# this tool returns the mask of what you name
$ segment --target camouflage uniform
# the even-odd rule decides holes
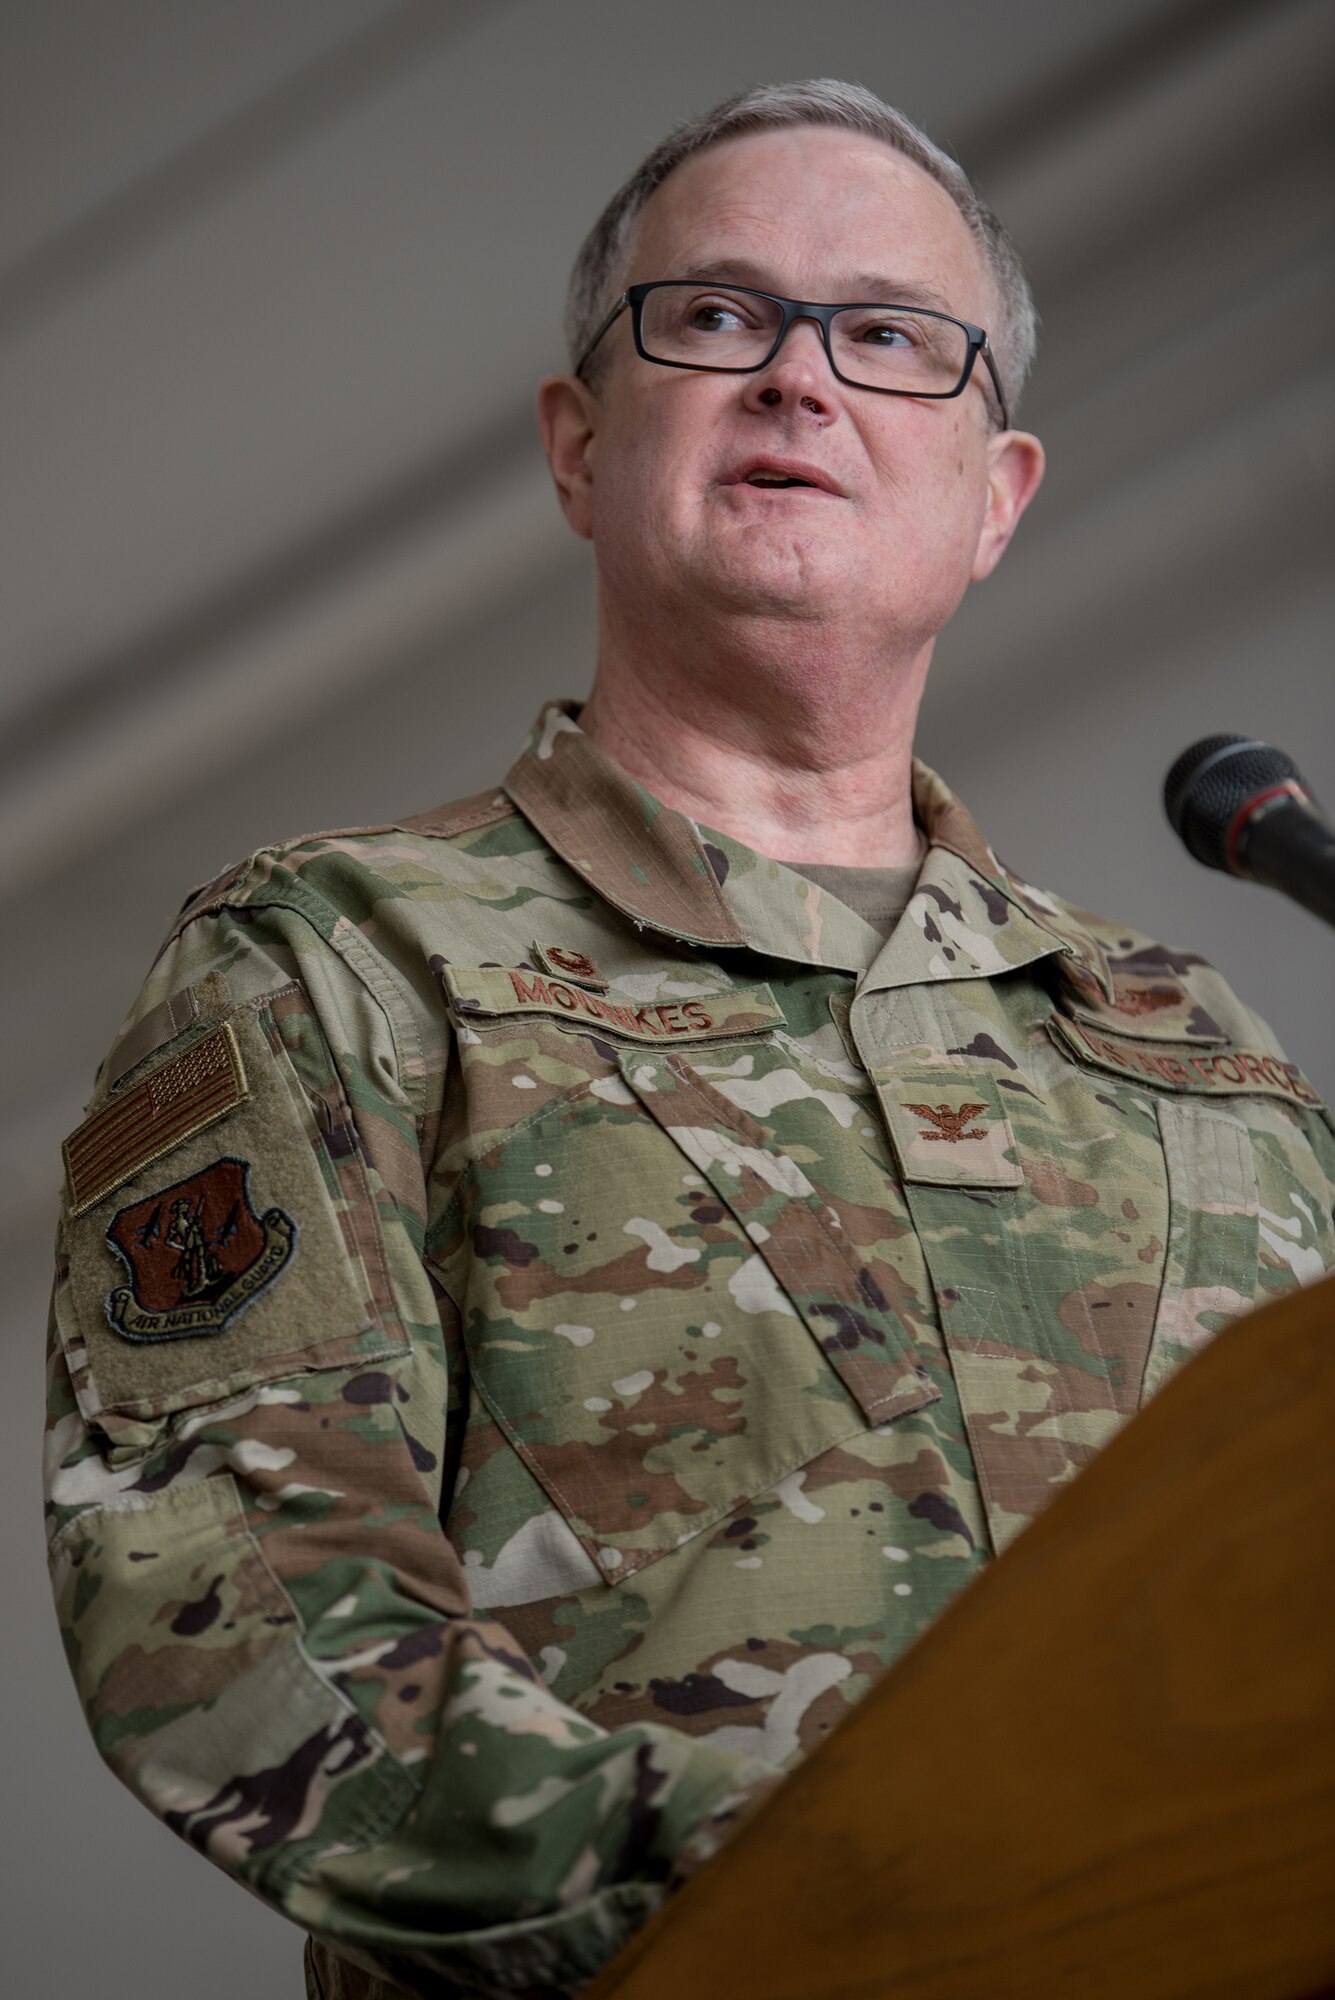
[[[266,849],[192,900],[163,951],[69,1146],[49,1401],[52,1564],[71,1662],[102,1755],[169,1826],[319,1938],[315,1993],[574,1993],[785,1766],[798,1759],[1178,1364],[1233,1316],[1334,1266],[1335,1140],[1313,1091],[1208,965],[1065,906],[1007,873],[946,787],[919,766],[914,801],[931,846],[912,903],[888,941],[804,877],[658,805],[550,706],[502,790],[412,821]]]

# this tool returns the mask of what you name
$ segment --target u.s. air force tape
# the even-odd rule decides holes
[[[1047,1020],[1048,1031],[1057,1044],[1083,1062],[1119,1077],[1177,1091],[1216,1095],[1260,1094],[1315,1108],[1321,1107],[1324,1100],[1296,1066],[1262,1051],[1142,1041],[1096,1029],[1063,1016],[1053,1015]]]

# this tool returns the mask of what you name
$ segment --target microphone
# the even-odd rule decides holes
[[[1335,834],[1325,822],[1300,772],[1285,753],[1260,741],[1229,734],[1207,736],[1181,753],[1164,778],[1164,804],[1168,819],[1193,857],[1201,863],[1278,889],[1316,915],[1335,926]]]

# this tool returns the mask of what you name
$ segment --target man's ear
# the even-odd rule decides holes
[[[1045,467],[1045,453],[1038,438],[1028,433],[1010,430],[993,435],[988,444],[988,502],[971,573],[972,580],[977,581],[989,576],[999,562],[1023,514],[1041,484]]]
[[[538,415],[544,449],[565,517],[574,531],[586,540],[592,538],[592,471],[599,404],[585,383],[569,373],[547,377],[538,389]]]

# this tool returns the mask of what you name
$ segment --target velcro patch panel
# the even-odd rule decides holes
[[[70,1199],[70,1214],[78,1216],[160,1157],[226,1116],[249,1095],[241,1054],[230,1026],[225,1023],[158,1066],[84,1122],[63,1144]]]
[[[956,1065],[936,1064],[874,1071],[875,1085],[905,1182],[968,1188],[1006,1188],[1022,1185],[1023,1175],[1015,1147],[1015,1137],[997,1086],[990,1076]]]
[[[769,1032],[785,1019],[769,987],[704,992],[687,997],[644,1003],[610,990],[604,994],[527,969],[445,967],[444,978],[455,1013],[462,1020],[542,1014],[585,1029],[593,1027],[639,1042],[722,1040]]]
[[[1096,1029],[1055,1014],[1047,1019],[1048,1032],[1059,1047],[1083,1062],[1127,1080],[1183,1092],[1218,1095],[1264,1095],[1315,1108],[1323,1108],[1323,1099],[1296,1066],[1266,1052],[1235,1048],[1218,1049],[1183,1043],[1170,1047],[1161,1042],[1154,1044]]]

